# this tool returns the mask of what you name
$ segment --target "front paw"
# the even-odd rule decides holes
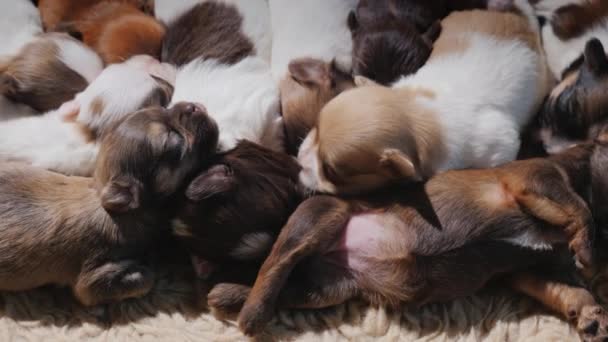
[[[590,270],[593,268],[593,252],[592,245],[586,234],[581,232],[574,237],[570,242],[569,247],[573,254],[575,258],[576,266],[583,271]]]
[[[252,337],[261,333],[272,318],[274,314],[274,309],[262,303],[259,304],[255,303],[246,303],[242,309],[238,317],[238,323],[241,330],[244,334]]]
[[[608,315],[604,309],[597,305],[592,305],[583,307],[577,323],[577,329],[583,341],[605,341],[608,337]]]

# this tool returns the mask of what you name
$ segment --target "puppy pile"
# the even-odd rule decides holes
[[[376,305],[426,304],[470,295],[495,280],[535,299],[572,323],[585,341],[608,338],[608,315],[587,288],[590,278],[602,267],[608,220],[608,60],[608,3],[600,0],[183,0],[15,0],[0,3],[0,248],[0,291],[20,291],[47,285],[67,286],[82,305],[93,306],[144,296],[153,288],[160,250],[172,243],[189,255],[197,281],[209,289],[205,302],[221,317],[237,315],[240,328],[250,337],[261,333],[278,308],[326,308],[357,297]]]

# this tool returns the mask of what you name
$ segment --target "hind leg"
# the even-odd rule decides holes
[[[608,338],[608,314],[595,300],[589,291],[583,288],[570,286],[565,284],[547,280],[529,273],[523,273],[517,275],[511,279],[511,284],[512,288],[537,300],[555,312],[561,314],[564,318],[573,323],[584,341],[602,341]]]

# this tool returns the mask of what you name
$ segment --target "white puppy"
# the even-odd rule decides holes
[[[98,149],[97,139],[129,113],[150,105],[166,105],[171,96],[172,86],[166,81],[155,78],[150,75],[164,76],[171,70],[157,62],[152,64],[151,57],[140,57],[136,56],[124,63],[109,66],[102,73],[85,91],[77,95],[75,99],[62,105],[59,109],[37,116],[17,119],[0,123],[0,161],[14,161],[23,162],[39,167],[70,175],[91,176],[93,171]]]
[[[39,11],[31,0],[5,0],[0,2],[0,40],[3,44],[0,44],[0,58],[17,54],[24,45],[33,40],[36,35],[42,32],[42,26]]]

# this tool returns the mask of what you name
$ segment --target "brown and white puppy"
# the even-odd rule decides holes
[[[168,228],[171,211],[167,206],[173,196],[191,174],[197,170],[216,147],[217,139],[217,127],[201,107],[183,102],[169,110],[159,107],[152,107],[132,114],[104,139],[94,178],[68,177],[40,169],[19,164],[3,164],[0,168],[0,195],[3,199],[0,205],[0,290],[19,291],[50,284],[70,287],[79,301],[85,305],[95,305],[145,295],[154,283],[154,274],[149,265],[151,252],[164,230]]]
[[[596,138],[604,125],[608,122],[608,98],[607,94],[608,88],[608,58],[601,42],[597,39],[593,39],[587,42],[581,59],[566,72],[562,81],[555,87],[546,101],[540,115],[540,137],[548,153],[557,153],[575,144]]]
[[[370,195],[366,198],[345,200],[326,196],[315,196],[302,203],[283,228],[269,256],[262,266],[253,287],[231,284],[218,285],[209,295],[209,304],[220,312],[240,310],[239,325],[247,335],[260,333],[278,308],[321,308],[336,305],[352,298],[361,298],[371,303],[394,306],[444,301],[473,294],[490,280],[506,275],[521,274],[511,280],[514,288],[537,299],[575,324],[583,338],[607,337],[608,316],[587,290],[557,283],[552,285],[538,273],[529,273],[530,267],[554,265],[561,243],[568,243],[586,277],[592,276],[594,265],[592,256],[593,218],[586,204],[590,201],[588,193],[595,155],[608,156],[608,147],[590,144],[574,148],[556,157],[513,162],[494,169],[450,171],[435,176],[426,183],[400,187]],[[555,293],[554,286],[564,291]]]
[[[57,30],[57,26],[64,22],[70,22],[82,16],[82,14],[94,6],[100,3],[106,5],[113,2],[116,3],[123,3],[132,5],[148,14],[153,14],[153,0],[38,0],[38,7],[45,31],[53,31]]]
[[[160,59],[161,47],[165,32],[164,26],[153,17],[146,14],[131,4],[119,2],[101,2],[82,11],[79,16],[75,17],[70,21],[59,23],[57,30],[67,31],[72,35],[80,39],[98,53],[106,64],[122,62],[135,55],[146,54]]]
[[[477,11],[454,12],[442,21],[443,30],[427,63],[414,74],[400,78],[391,88],[377,85],[362,86],[343,92],[328,103],[321,112],[316,130],[311,131],[301,146],[298,157],[303,168],[300,179],[303,185],[312,190],[335,194],[352,194],[365,192],[395,183],[427,179],[436,173],[451,169],[492,167],[514,160],[520,147],[520,134],[539,109],[549,89],[547,69],[538,34],[538,23],[527,0],[516,0],[518,12]]]
[[[285,131],[285,143],[287,152],[296,156],[301,143],[316,124],[321,110],[329,101],[342,92],[355,86],[354,79],[351,74],[341,70],[334,61],[328,63],[318,59],[308,58],[301,58],[290,62],[288,68],[288,75],[280,82],[281,109]]]
[[[297,188],[299,167],[295,159],[282,152],[276,152],[247,141],[242,141],[233,149],[219,155],[211,162],[211,166],[199,174],[187,187],[184,200],[179,206],[177,217],[173,222],[173,231],[179,242],[183,244],[193,257],[194,265],[199,276],[208,279],[216,268],[225,269],[237,264],[256,264],[258,268],[269,252],[281,229],[302,199]]]
[[[4,62],[0,62],[0,94],[13,102],[27,105],[39,112],[46,112],[58,108],[63,103],[73,99],[76,94],[84,89],[103,70],[103,63],[95,52],[66,34],[51,33],[41,35],[33,41],[25,45],[17,55],[10,58]],[[3,116],[7,116],[11,113],[0,113],[0,121]]]

